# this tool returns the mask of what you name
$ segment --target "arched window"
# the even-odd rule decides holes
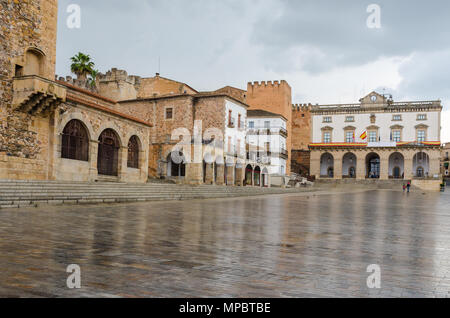
[[[132,136],[129,141],[128,146],[128,167],[138,169],[139,167],[139,145],[138,140],[136,136]]]
[[[67,159],[83,161],[88,161],[89,140],[87,131],[82,122],[78,120],[71,120],[65,127],[63,131],[62,138],[62,147],[61,151],[62,155],[61,157]]]

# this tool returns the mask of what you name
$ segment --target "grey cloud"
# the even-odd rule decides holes
[[[415,51],[430,51],[442,49],[448,46],[446,42],[450,35],[450,21],[447,16],[450,8],[450,3],[444,0],[424,1],[414,1],[398,0],[394,1],[378,0],[373,1],[331,0],[304,0],[300,1],[290,0],[281,0],[281,13],[271,18],[264,17],[259,22],[252,37],[252,41],[266,48],[268,56],[277,52],[282,55],[287,51],[297,48],[305,51],[300,69],[312,72],[321,72],[337,66],[359,65],[374,61],[382,57],[406,56]],[[367,28],[366,22],[369,15],[366,10],[370,3],[376,3],[381,6],[382,29],[371,29]],[[292,56],[286,60],[286,69],[292,64]]]

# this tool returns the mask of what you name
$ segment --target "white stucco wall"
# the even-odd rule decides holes
[[[247,123],[247,109],[246,107],[233,102],[229,100],[226,100],[225,109],[226,107],[225,118],[224,120],[225,122],[224,151],[229,152],[235,148],[238,140],[240,140],[241,148],[241,154],[245,154],[246,127]],[[232,117],[235,121],[235,128],[228,128],[228,118],[230,109],[232,112]],[[240,130],[238,127],[238,120],[240,114],[241,116],[241,121],[243,122],[243,126]],[[231,148],[233,149],[228,149],[228,140],[231,136]]]

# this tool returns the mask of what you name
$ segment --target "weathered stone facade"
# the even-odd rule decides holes
[[[311,105],[302,105],[296,104],[292,106],[292,139],[291,158],[291,171],[303,176],[309,176],[310,172],[310,156],[309,145],[312,139]]]
[[[0,19],[0,34],[2,50],[0,52],[0,179],[40,180],[94,181],[99,179],[97,161],[104,158],[98,154],[100,134],[104,131],[110,129],[116,133],[120,144],[117,149],[117,180],[129,182],[146,182],[148,177],[148,164],[149,124],[139,119],[122,114],[115,109],[116,102],[75,86],[76,82],[54,81],[56,46],[57,0],[1,0],[0,5],[2,12]],[[68,159],[62,157],[62,142],[64,130],[69,121],[78,120],[88,133],[87,161]],[[128,141],[132,136],[139,143],[138,168],[128,168]],[[72,139],[72,144],[65,144],[74,153],[73,145],[76,139]],[[136,144],[133,149],[137,153]]]

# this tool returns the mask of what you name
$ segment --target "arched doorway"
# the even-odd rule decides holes
[[[381,166],[381,162],[380,157],[377,153],[372,153],[366,156],[366,177],[372,179],[378,179],[380,178]]]
[[[64,159],[68,159],[82,161],[88,161],[89,153],[89,137],[88,132],[84,125],[81,121],[77,120],[70,120],[65,127],[62,134],[61,153],[61,157]]]
[[[257,166],[254,171],[254,186],[259,187],[261,186],[261,168]]]
[[[348,153],[344,155],[343,159],[342,168],[343,178],[356,178],[356,169],[357,159],[355,154],[351,153]]]
[[[391,154],[389,160],[389,178],[394,179],[403,179],[404,177],[404,156],[400,153],[396,152],[396,153]]]
[[[425,152],[421,152],[416,154],[413,158],[413,172],[415,177],[418,178],[425,178],[429,177],[430,169],[429,171],[430,161],[429,157]]]
[[[327,153],[326,153],[321,156],[321,162],[320,160],[321,168],[321,178],[334,178],[334,158],[331,154]]]
[[[247,165],[246,169],[245,170],[245,185],[250,186],[252,185],[253,169],[251,165]]]
[[[186,168],[185,165],[185,160],[184,156],[182,152],[173,152],[168,155],[167,160],[167,176],[176,178],[185,177]]]
[[[98,174],[102,175],[111,176],[118,176],[118,163],[120,144],[119,138],[117,134],[114,130],[110,129],[105,129],[102,133],[99,138],[98,157],[97,165],[98,169]]]

